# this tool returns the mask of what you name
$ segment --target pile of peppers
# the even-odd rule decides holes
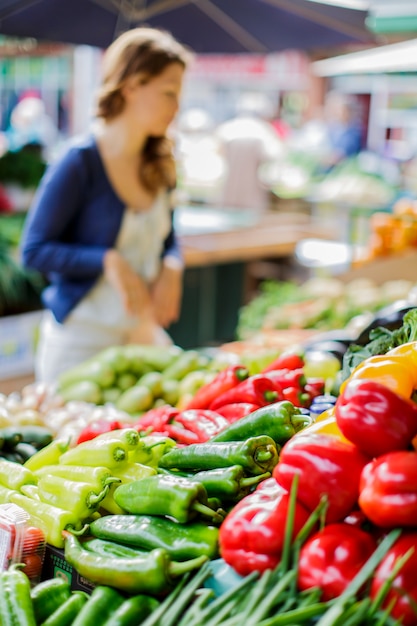
[[[227,429],[229,425],[264,407],[275,405],[279,402],[286,401],[299,408],[306,408],[310,406],[314,398],[324,392],[324,379],[307,379],[304,373],[304,358],[297,354],[284,354],[278,357],[259,374],[250,375],[248,368],[243,365],[230,365],[216,374],[212,380],[201,385],[191,399],[182,408],[166,405],[149,410],[140,417],[135,424],[137,431],[163,435],[169,437],[180,444],[187,445],[205,442]]]
[[[326,412],[321,430],[320,416],[316,423],[294,434],[282,447],[279,460],[270,477],[240,501],[229,513],[220,527],[220,554],[240,574],[245,575],[253,571],[262,572],[280,563],[285,525],[285,510],[295,476],[298,480],[293,534],[299,532],[309,515],[322,508],[324,512],[321,522],[312,527],[309,537],[300,548],[297,583],[300,590],[320,587],[324,602],[341,595],[378,546],[383,536],[393,529],[399,529],[399,535],[373,573],[367,586],[358,592],[374,600],[388,583],[390,589],[383,602],[383,607],[405,626],[417,626],[417,587],[415,575],[417,564],[417,407],[414,394],[417,387],[417,342],[410,342],[394,349],[382,356],[370,358],[362,362],[344,383],[333,409]],[[327,430],[333,421],[331,433]]]

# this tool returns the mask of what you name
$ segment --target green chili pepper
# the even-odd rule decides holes
[[[209,517],[220,523],[223,518],[207,505],[207,493],[203,485],[184,477],[158,474],[119,486],[115,489],[114,498],[117,504],[128,513],[135,514],[146,514],[172,517],[180,523],[186,523],[199,513]]]
[[[122,604],[124,599],[121,593],[109,585],[100,585],[93,589],[89,599],[81,609],[73,622],[71,626],[97,626],[97,624],[101,624]]]
[[[63,578],[55,577],[38,583],[31,591],[31,598],[35,615],[36,623],[41,624],[61,606],[71,596],[71,591],[69,582]]]
[[[21,570],[22,564],[13,564],[6,570],[0,572],[0,613],[2,626],[36,626],[35,616],[30,593],[30,582],[28,577]]]
[[[243,498],[246,495],[263,480],[271,476],[270,471],[256,476],[247,477],[243,467],[239,465],[234,465],[228,467],[202,471],[196,473],[190,476],[191,479],[203,484],[209,497],[216,497],[222,500],[234,500]]]
[[[140,443],[139,443],[135,450],[129,451],[128,458],[129,463],[135,462],[156,468],[162,455],[176,446],[175,440],[164,436],[149,435],[141,437]]]
[[[178,355],[176,360],[162,372],[162,375],[165,380],[176,380],[178,381],[184,378],[190,372],[200,368],[205,363],[207,363],[207,359],[201,355],[197,350],[187,350]]]
[[[291,402],[283,400],[260,408],[232,423],[221,432],[211,438],[209,442],[222,442],[241,441],[251,437],[255,437],[264,434],[270,436],[280,447],[295,434],[312,423],[312,418],[308,415],[301,412],[299,408],[294,406]]]
[[[189,470],[193,471],[215,469],[237,465],[243,466],[245,472],[255,476],[267,472],[271,472],[278,462],[278,447],[272,438],[266,435],[261,435],[244,440],[217,442],[209,441],[205,443],[192,444],[181,448],[178,447],[166,453],[160,460],[160,467],[167,469]]]
[[[86,540],[82,541],[83,548],[102,556],[125,557],[133,557],[147,554],[150,550],[142,550],[111,541],[105,539],[101,539],[97,537],[93,537]],[[112,516],[104,516],[107,517],[114,517]]]
[[[78,573],[97,585],[108,585],[130,594],[148,593],[152,595],[157,595],[167,590],[172,583],[173,579],[199,567],[207,561],[207,557],[203,556],[180,563],[172,561],[166,551],[159,549],[153,550],[146,555],[132,558],[128,558],[98,555],[83,548],[81,543],[72,533],[64,531],[65,544],[64,555],[66,560],[75,568]],[[83,609],[72,626],[84,626],[84,622],[76,620],[82,615]],[[101,615],[100,623],[104,616]]]
[[[110,482],[118,482],[115,477],[115,473],[110,471],[108,468],[100,466],[94,467],[78,465],[67,465],[57,464],[55,465],[47,465],[34,472],[35,476],[39,479],[47,475],[53,475],[62,478],[82,482],[86,482],[90,483],[98,488],[102,488],[107,484],[109,484],[109,479],[115,479]]]
[[[29,497],[17,492],[12,491],[10,496],[9,501],[21,506],[30,516],[32,523],[44,532],[46,542],[55,547],[62,548],[64,544],[62,535],[62,531],[67,528],[81,529],[81,520],[72,512],[61,509],[33,498]]]
[[[94,439],[105,440],[113,439],[118,441],[126,446],[128,450],[134,450],[138,445],[140,441],[140,437],[138,432],[135,428],[126,427],[126,428],[110,430],[110,431],[102,433]]]
[[[166,550],[172,559],[182,561],[204,555],[211,559],[218,556],[218,539],[219,531],[217,527],[208,525],[203,522],[196,521],[183,524],[176,523],[168,518],[150,515],[108,515],[97,519],[90,524],[89,531],[93,536],[121,544],[147,550],[158,548]]]
[[[51,465],[59,463],[60,458],[69,448],[70,440],[55,439],[49,444],[40,450],[34,455],[27,460],[24,464],[26,468],[33,472],[46,465]]]
[[[120,467],[115,468],[113,472],[115,477],[123,484],[144,478],[144,477],[154,475],[157,473],[156,469],[139,463],[130,462],[125,465],[124,464]],[[110,486],[110,490],[102,501],[100,507],[107,511],[108,513],[117,514],[122,514],[126,512],[123,509],[117,505],[114,499],[114,492],[118,485],[116,483]]]
[[[107,620],[100,626],[136,626],[142,622],[147,617],[161,604],[156,599],[146,595],[139,594],[125,600]]]
[[[74,591],[67,600],[52,613],[40,626],[71,626],[85,604],[89,601],[90,597],[87,593],[80,591]]]
[[[121,463],[125,462],[128,457],[128,450],[126,445],[120,442],[120,440],[111,438],[107,439],[100,439],[100,437],[95,437],[94,439],[85,441],[66,451],[60,458],[59,463],[72,465],[103,466],[112,469]]]
[[[81,520],[87,518],[93,511],[97,510],[99,505],[109,491],[109,483],[101,488],[97,489],[95,484],[62,478],[58,476],[47,474],[39,479],[38,484],[39,496],[43,502],[64,510],[70,511]]]

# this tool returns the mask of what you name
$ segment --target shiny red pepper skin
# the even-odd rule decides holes
[[[377,547],[377,542],[372,535],[357,527],[344,523],[336,523],[327,525],[308,538],[301,548],[298,563],[298,586],[301,591],[314,587],[320,587],[322,591],[321,600],[326,601],[339,596],[346,588]]]
[[[274,370],[286,369],[290,370],[302,368],[304,367],[305,363],[303,356],[294,353],[289,353],[287,354],[283,354],[279,356],[275,359],[266,367],[261,371],[264,373]]]
[[[376,380],[358,379],[348,381],[343,391],[337,399],[335,406],[335,415],[338,427],[346,438],[353,442],[365,453],[372,457],[381,455],[394,450],[403,450],[408,448],[413,438],[417,433],[417,404],[399,395]]]
[[[180,412],[174,419],[174,423],[182,425],[186,429],[197,435],[199,442],[204,442],[209,440],[209,439],[223,430],[229,425],[229,421],[225,417],[214,411],[207,409],[189,409]]]
[[[318,505],[323,494],[327,494],[328,500],[328,508],[326,514],[326,522],[330,523],[340,521],[350,513],[357,503],[359,492],[359,482],[362,470],[370,460],[357,447],[334,436],[316,433],[306,434],[301,433],[286,442],[280,453],[280,459],[273,472],[273,476],[285,489],[290,490],[295,475],[299,476],[297,498],[308,510],[313,511]]]
[[[80,432],[76,441],[77,444],[93,439],[99,435],[114,430],[122,429],[124,426],[120,421],[116,420],[111,421],[105,420],[97,420],[87,425],[81,432]]]
[[[359,506],[370,520],[378,526],[386,528],[403,527],[417,527],[417,451],[394,451],[378,457],[370,462],[364,467],[360,480]]]
[[[260,406],[256,404],[250,403],[240,402],[236,402],[222,406],[217,409],[217,412],[222,415],[227,419],[230,424],[248,415],[254,411],[260,408]]]
[[[222,406],[229,404],[240,402],[246,402],[260,405],[261,407],[281,399],[273,384],[268,377],[261,374],[257,374],[251,376],[232,389],[226,391],[213,400],[210,405],[210,410],[216,410]]]
[[[263,572],[267,569],[273,569],[280,561],[283,547],[289,502],[289,493],[278,484],[273,477],[261,482],[254,492],[246,496],[235,505],[220,526],[219,537],[220,552],[223,559],[241,575],[245,576],[253,571]],[[299,532],[309,517],[309,513],[300,503],[296,501],[293,537]]]
[[[219,395],[235,387],[249,377],[249,371],[247,367],[243,365],[231,365],[218,373],[213,380],[199,388],[194,396],[185,407],[185,409],[206,409],[211,408],[210,405]]]
[[[312,402],[312,398],[308,393],[304,391],[300,391],[299,387],[287,387],[282,390],[282,395],[284,400],[290,401],[295,406],[302,408],[306,408],[310,406]]]
[[[415,626],[417,623],[417,613],[415,607],[417,600],[417,579],[416,575],[417,567],[417,532],[413,531],[409,531],[402,534],[388,551],[376,569],[372,580],[369,594],[372,600],[376,598],[380,589],[384,583],[391,575],[396,562],[398,558],[406,554],[409,550],[413,551],[410,557],[402,567],[390,585],[390,589],[383,603],[383,608],[386,608],[395,599],[395,603],[389,614],[396,620],[401,620],[402,626]]]
[[[303,391],[307,381],[303,368],[292,369],[273,370],[263,374],[266,376],[272,381],[276,390],[282,392],[285,388],[294,387],[301,391]]]
[[[139,432],[147,432],[164,436],[174,439],[178,443],[187,445],[199,443],[199,436],[194,432],[185,427],[181,424],[176,423],[176,417],[180,415],[180,411],[170,405],[165,405],[161,407],[151,409],[141,416],[134,426]]]

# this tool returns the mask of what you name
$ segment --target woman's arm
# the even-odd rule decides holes
[[[72,278],[89,278],[97,276],[102,270],[104,255],[108,248],[107,246],[82,244],[77,240],[76,226],[74,222],[81,213],[86,210],[88,182],[88,174],[85,162],[79,149],[70,149],[60,160],[49,166],[39,186],[27,218],[21,242],[23,264],[45,274],[56,273]],[[95,227],[101,228],[98,222]],[[68,235],[71,229],[72,235]]]

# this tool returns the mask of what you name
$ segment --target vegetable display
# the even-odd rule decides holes
[[[30,589],[27,611],[35,626],[96,623],[138,626],[257,625],[304,624],[308,626],[417,626],[414,550],[416,546],[417,414],[414,391],[417,387],[417,342],[410,341],[363,360],[344,381],[337,396],[326,393],[325,381],[307,376],[302,354],[280,355],[255,375],[243,366],[226,366],[222,373],[212,373],[208,380],[196,376],[195,405],[189,395],[182,405],[163,403],[141,413],[103,416],[101,412],[72,438],[45,438],[41,447],[22,464],[7,460],[0,461],[0,501],[15,503],[30,515],[30,523],[43,532],[49,545],[62,549],[68,565],[94,585],[91,595],[74,591],[61,582]],[[195,373],[196,353],[176,355],[158,355],[160,370],[139,373],[156,394],[165,381]],[[129,390],[131,383],[132,355],[108,351],[105,362]],[[229,588],[216,573],[216,566],[226,569],[232,581]],[[26,576],[24,568],[9,568],[6,573]],[[0,622],[8,623],[3,617],[0,579]]]

